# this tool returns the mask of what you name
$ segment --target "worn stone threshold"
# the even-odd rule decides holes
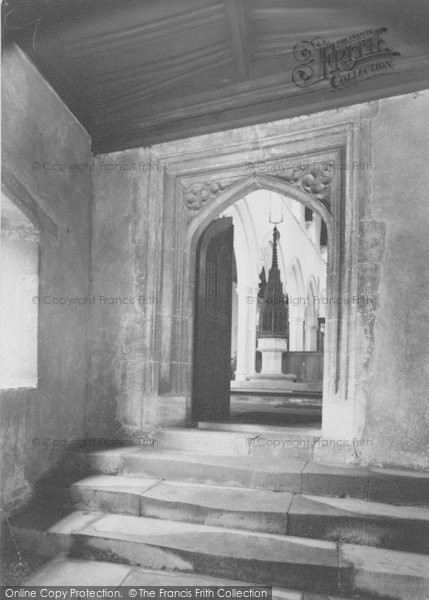
[[[212,586],[224,587],[229,586],[252,586],[252,583],[229,579],[225,579],[189,573],[143,569],[132,566],[106,562],[59,557],[53,560],[36,574],[26,581],[24,585],[41,586],[67,586],[76,585],[76,573],[79,573],[79,586],[164,586],[199,586],[203,587]],[[337,596],[316,594],[276,587],[273,587],[272,594],[273,600],[345,600]]]

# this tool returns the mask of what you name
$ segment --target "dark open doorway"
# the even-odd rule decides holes
[[[196,269],[192,420],[196,422],[207,421],[287,426],[311,425],[318,428],[321,423],[326,287],[327,257],[327,232],[322,217],[315,218],[304,205],[289,198],[279,198],[285,205],[285,223],[279,221],[278,229],[263,216],[271,202],[270,192],[260,190],[240,200],[209,225],[201,235],[196,250]],[[245,209],[252,217],[245,222],[241,217]],[[306,253],[313,253],[312,263]]]

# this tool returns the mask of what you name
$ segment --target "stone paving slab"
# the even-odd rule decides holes
[[[123,582],[132,571],[133,567],[116,563],[112,563],[92,561],[76,559],[65,559],[61,557],[52,561],[35,575],[25,582],[25,585],[32,586],[120,586]]]
[[[29,586],[135,586],[199,586],[203,587],[212,586],[224,587],[229,585],[235,587],[254,585],[251,583],[229,579],[224,579],[190,573],[149,570],[109,562],[64,558],[60,557],[52,561],[24,583]],[[290,590],[273,586],[273,600],[341,600],[338,596],[329,596]]]
[[[204,587],[209,586],[236,586],[253,585],[240,581],[229,579],[224,579],[190,573],[160,571],[144,569],[134,569],[126,578],[122,584],[126,586],[200,586]],[[300,593],[296,600],[301,600]]]
[[[221,527],[243,529],[255,531],[285,534],[287,529],[287,513],[292,501],[293,495],[285,492],[272,492],[258,489],[250,490],[245,489],[176,482],[162,482],[143,494],[141,500],[141,514],[148,517],[153,517],[211,525]]]
[[[347,544],[340,546],[341,588],[343,593],[350,594],[360,593],[377,597],[401,600],[427,600],[429,593],[429,556],[425,555]]]
[[[302,594],[302,600],[347,600],[343,597],[340,597],[336,595],[314,594],[310,592],[310,593],[304,591]],[[273,587],[273,600],[281,600],[282,596],[276,593]],[[366,600],[362,596],[358,597],[354,597],[354,600]]]

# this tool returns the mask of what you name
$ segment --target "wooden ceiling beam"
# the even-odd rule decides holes
[[[246,15],[243,0],[225,0],[224,4],[225,8],[227,21],[230,31],[232,49],[233,53],[233,57],[237,70],[238,74],[241,79],[248,79],[251,73],[251,68]]]
[[[102,131],[105,138],[118,136],[120,132],[126,133],[130,127],[139,130],[149,127],[155,130],[183,120],[217,114],[221,120],[224,112],[234,110],[246,112],[247,107],[284,99],[293,104],[298,96],[303,107],[306,103],[306,99],[311,98],[314,92],[319,99],[318,111],[331,109],[329,101],[330,96],[326,88],[310,89],[299,88],[293,83],[288,73],[266,75],[260,79],[237,83],[224,89],[206,91],[188,96],[185,104],[181,98],[168,98],[158,103],[156,112],[151,111],[149,106],[131,107],[124,111],[117,107],[115,114],[124,116],[105,118],[105,113],[100,113],[99,118],[94,121],[94,134],[97,139],[97,131]],[[379,97],[410,92],[417,84],[420,89],[425,89],[429,81],[429,59],[424,55],[417,59],[409,59],[398,65],[397,72],[361,82],[362,92],[357,95],[355,87],[352,94],[343,94],[345,104],[350,104],[353,98],[356,103],[365,99],[365,93],[373,92],[372,100],[376,96],[378,88]],[[381,78],[384,85],[380,87]],[[268,111],[265,116],[268,120]]]
[[[102,124],[107,133],[109,128],[122,127],[125,121],[137,125],[143,120],[150,119],[152,123],[160,123],[178,120],[191,114],[197,115],[226,110],[230,107],[252,104],[271,97],[283,96],[290,91],[292,95],[303,92],[284,74],[275,74],[262,77],[258,80],[249,80],[245,82],[238,82],[223,89],[207,90],[188,96],[186,105],[181,98],[167,98],[158,102],[156,114],[149,106],[140,106],[134,109],[130,107],[125,111],[122,110],[122,105],[118,105],[115,110],[116,119],[111,116],[106,120],[104,111],[97,113],[99,117],[94,125]],[[151,111],[145,113],[145,109]]]
[[[117,151],[134,147],[147,146],[172,140],[265,122],[289,118],[321,111],[321,104],[324,110],[335,109],[350,105],[350,97],[336,94],[326,95],[315,90],[311,92],[302,92],[291,98],[284,95],[261,103],[238,107],[230,107],[220,113],[216,112],[198,116],[193,113],[179,120],[166,122],[154,125],[152,121],[140,122],[140,125],[127,129],[123,127],[113,130],[107,131],[105,126],[99,125],[93,133],[93,150],[96,155],[104,153]],[[378,81],[369,81],[356,96],[356,102],[369,101],[402,94],[410,91],[410,83],[415,91],[426,88],[429,80],[419,81],[417,86],[414,79],[410,82],[397,85],[390,81],[391,85],[380,89]]]

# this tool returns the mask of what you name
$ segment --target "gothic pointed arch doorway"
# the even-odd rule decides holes
[[[279,121],[183,140],[178,144],[162,144],[145,151],[146,161],[159,164],[161,168],[151,173],[146,187],[142,188],[157,226],[147,235],[141,227],[136,229],[136,285],[139,290],[142,282],[150,286],[159,302],[146,308],[139,325],[145,333],[144,362],[141,370],[142,384],[139,388],[139,414],[134,410],[135,396],[131,395],[124,405],[124,421],[131,426],[164,427],[178,426],[193,427],[192,406],[196,257],[198,241],[206,227],[237,200],[258,189],[267,189],[290,197],[320,216],[326,223],[328,260],[326,297],[336,299],[356,297],[361,289],[360,270],[359,202],[370,184],[369,172],[357,177],[357,171],[331,167],[363,161],[372,162],[367,133],[373,110],[351,111],[345,120],[343,114],[331,114],[327,122],[316,116],[303,122]],[[362,433],[362,410],[356,378],[360,365],[356,361],[355,341],[360,336],[359,313],[356,303],[335,301],[325,306],[324,357],[322,424],[323,435],[331,439],[339,435],[351,438]],[[147,274],[141,274],[141,248],[147,248]],[[296,335],[301,330],[302,320],[296,323]],[[151,243],[140,246],[140,240]]]
[[[257,327],[260,316],[255,309],[261,304],[258,296],[259,274],[263,252],[259,248],[255,255],[255,249],[260,241],[255,233],[258,217],[253,216],[253,225],[242,216],[250,211],[242,206],[249,194],[244,193],[242,197],[237,198],[212,220],[198,236],[195,252],[195,287],[192,385],[192,420],[223,420],[229,417],[229,400],[237,395],[234,390],[230,396],[230,377],[235,351],[240,350],[235,362],[236,372],[240,381],[240,371],[245,372],[245,385],[257,374],[255,367]],[[295,211],[288,214],[296,229],[304,241],[308,241],[309,247],[313,243],[305,229],[305,221],[299,222],[297,206],[308,206],[307,199],[300,198],[300,204],[288,195],[283,194],[284,198]],[[292,282],[285,280],[286,266],[291,261],[283,256],[283,249],[276,248],[276,238],[265,254],[270,254],[274,251],[273,258],[280,277],[291,291]],[[238,295],[238,311],[235,350],[231,340],[231,307],[234,294]],[[289,349],[289,325],[286,323],[283,338],[284,350]],[[262,186],[256,190],[251,190],[250,195],[259,195],[260,200],[268,191]],[[238,266],[237,282],[233,287],[232,266],[235,261]],[[225,242],[224,232],[229,228],[228,249],[220,260]],[[234,215],[234,223],[239,223],[239,227],[233,232],[231,215]],[[284,352],[280,357],[280,370],[284,365]],[[281,268],[278,269],[277,251],[281,256]],[[252,254],[260,261],[250,265]],[[292,292],[291,301],[295,304],[299,299]],[[241,243],[232,240],[236,232]],[[240,295],[246,294],[246,301],[240,300]],[[281,332],[275,334],[280,342]],[[325,227],[330,228],[332,223],[327,223]],[[287,319],[288,307],[284,311]],[[285,374],[279,373],[278,380]],[[260,385],[267,384],[260,379]],[[269,337],[265,331],[265,341]],[[244,309],[245,317],[240,313]],[[295,339],[291,345],[297,345]],[[266,273],[270,272],[269,264]],[[262,340],[258,343],[262,348]]]

